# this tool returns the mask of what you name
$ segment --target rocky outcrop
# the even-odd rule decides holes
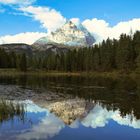
[[[31,55],[32,53],[32,47],[30,45],[24,44],[17,44],[13,43],[15,44],[6,44],[0,45],[0,49],[4,49],[6,52],[10,52],[21,53],[26,53],[27,55]]]
[[[50,43],[42,45],[36,44],[37,45],[32,45],[32,49],[34,53],[42,52],[45,53],[49,53],[54,52],[52,53],[58,54],[63,53],[61,52],[65,53],[70,50],[69,49],[69,48],[66,47],[58,44],[53,44]]]
[[[77,46],[81,47],[92,46],[95,41],[94,37],[81,25],[77,26],[73,23],[70,21],[67,22],[67,23],[60,28],[56,30],[56,31],[49,34],[49,35],[38,40],[32,45],[36,46],[41,45],[41,46],[49,43],[55,43],[68,46]]]

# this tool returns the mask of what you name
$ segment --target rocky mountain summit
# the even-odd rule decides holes
[[[34,43],[33,45],[36,46],[45,45],[49,43],[55,43],[67,46],[77,46],[81,47],[92,46],[95,41],[94,37],[81,25],[77,26],[73,23],[74,22],[69,21],[68,22],[54,32],[52,32],[45,37],[41,38]]]

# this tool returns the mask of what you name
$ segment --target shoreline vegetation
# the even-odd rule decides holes
[[[126,73],[126,72],[121,71],[117,71],[103,72],[90,72],[92,71],[88,72],[71,72],[57,71],[53,71],[37,70],[28,70],[25,72],[19,71],[16,69],[0,69],[0,77],[7,76],[11,77],[18,76],[25,76],[23,75],[28,76],[78,76],[90,78],[91,77],[97,77],[112,78],[116,79],[124,77],[139,78],[140,76],[140,75],[139,71],[131,71]]]
[[[15,103],[11,101],[0,100],[0,125],[6,121],[10,120],[8,119],[13,119],[15,116],[22,120],[23,122],[24,120],[24,116],[25,112],[24,105],[19,103]]]

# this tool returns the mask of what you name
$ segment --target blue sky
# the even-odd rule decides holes
[[[46,24],[47,18],[43,19],[38,18],[38,15],[35,13],[29,12],[29,10],[24,8],[31,6],[34,7],[49,8],[49,11],[52,12],[51,10],[55,10],[56,14],[58,12],[63,18],[68,19],[75,18],[79,18],[80,21],[83,22],[88,19],[92,20],[93,19],[95,18],[99,20],[104,20],[105,22],[111,24],[108,26],[112,27],[117,25],[118,23],[135,19],[140,19],[140,0],[87,0],[0,0],[0,36],[11,35],[13,35],[25,32],[47,32],[49,29],[49,25]],[[58,23],[63,22],[62,19]],[[54,21],[54,19],[51,20]],[[34,12],[34,8],[33,11]],[[60,20],[60,16],[59,19]]]
[[[123,20],[127,20],[131,19],[135,17],[140,17],[140,0],[39,0],[39,2],[37,2],[38,5],[47,6],[53,7],[54,8],[62,13],[65,17],[70,18],[74,17],[78,17],[82,20],[89,18],[95,18],[104,19],[109,22],[113,25]]]

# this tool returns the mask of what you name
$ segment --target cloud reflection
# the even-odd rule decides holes
[[[128,126],[136,129],[140,129],[140,120],[137,120],[134,116],[133,114],[129,115],[127,115],[124,117],[122,117],[120,112],[119,110],[113,111],[114,110],[109,111],[105,108],[104,108],[100,105],[97,104],[93,109],[87,116],[87,117],[83,119],[81,123],[86,127],[98,128],[99,127],[104,127],[108,124],[110,120],[112,120],[116,122],[120,125]]]
[[[32,127],[29,131],[29,129],[26,131],[22,131],[24,132],[19,135],[18,135],[17,139],[22,140],[29,140],[36,139],[34,140],[46,139],[54,136],[58,134],[65,126],[63,122],[63,121],[58,118],[53,114],[50,114],[47,109],[43,109],[36,105],[30,102],[27,102],[27,110],[28,112],[32,112],[35,111],[35,113],[40,112],[46,112],[46,116],[42,118],[38,124],[32,126]]]
[[[110,120],[112,120],[116,122],[120,125],[122,125],[130,127],[137,129],[140,129],[140,120],[138,120],[133,116],[135,115],[127,115],[124,117],[122,117],[120,111],[118,110],[115,111],[111,110],[109,111],[105,108],[98,104],[95,105],[95,106],[85,118],[81,120],[81,123],[79,117],[78,119],[69,126],[70,129],[78,129],[80,125],[81,124],[85,127],[89,127],[93,128],[104,127],[108,124]],[[23,131],[17,138],[21,140],[33,140],[31,139],[37,140],[44,139],[48,139],[55,136],[60,133],[61,130],[65,128],[65,124],[64,124],[63,120],[62,120],[53,114],[49,113],[47,109],[43,109],[34,104],[28,101],[27,106],[28,104],[27,111],[31,112],[35,111],[36,112],[44,112],[44,111],[46,112],[46,116],[42,118],[38,124],[33,125],[33,127],[32,128],[27,130],[28,131]]]

